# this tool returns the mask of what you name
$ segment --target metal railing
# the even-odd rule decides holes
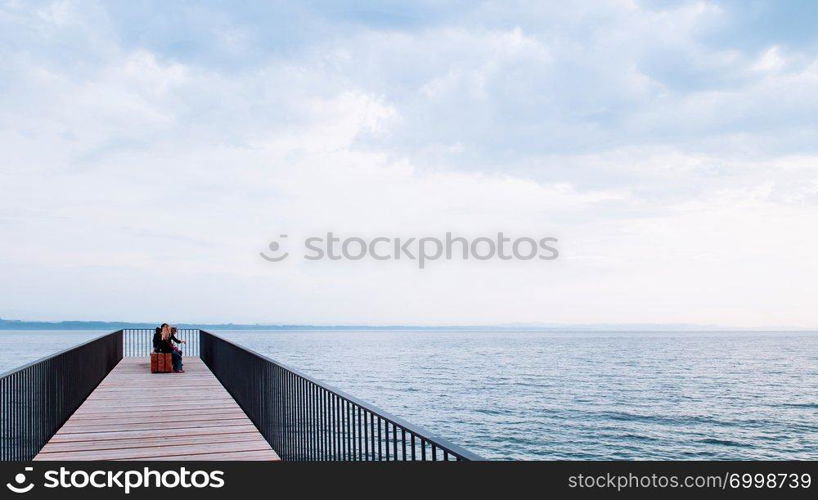
[[[148,357],[153,350],[153,344],[152,342],[155,329],[124,329],[124,357]],[[186,341],[186,344],[180,346],[185,356],[199,357],[199,342],[200,338],[198,329],[178,329],[176,335],[178,339]]]
[[[481,457],[337,389],[332,388],[295,370],[205,331],[201,331],[200,357],[237,402],[282,459],[300,461],[414,461],[482,460]]]
[[[30,461],[123,357],[123,336],[121,330],[103,336],[28,364],[0,375],[0,461]]]

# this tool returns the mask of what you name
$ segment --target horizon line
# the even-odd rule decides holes
[[[176,326],[184,328],[219,329],[272,329],[279,330],[298,329],[307,330],[360,329],[381,330],[398,329],[411,330],[446,329],[450,330],[487,329],[520,330],[555,330],[564,329],[610,331],[628,330],[653,331],[818,331],[818,328],[789,326],[756,326],[742,327],[706,324],[682,323],[555,323],[538,322],[518,323],[444,324],[380,324],[330,323],[326,324],[296,323],[200,323],[176,322]],[[19,327],[26,329],[45,329],[49,327],[55,329],[102,329],[153,328],[163,322],[133,321],[76,320],[51,321],[47,320],[21,320],[0,318],[0,330],[9,330]]]

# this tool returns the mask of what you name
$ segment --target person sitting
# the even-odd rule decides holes
[[[163,323],[160,327],[155,328],[155,332],[152,339],[153,345],[153,352],[159,353],[163,352],[164,348],[164,344],[162,343],[162,339],[161,335],[163,330],[167,326],[167,323]]]
[[[171,328],[167,323],[163,323],[161,327],[157,328],[153,337],[153,341],[154,351],[160,353],[170,353],[172,357],[173,372],[178,373],[184,373],[182,358],[182,351],[173,344],[182,344],[186,342],[175,337],[175,328]]]

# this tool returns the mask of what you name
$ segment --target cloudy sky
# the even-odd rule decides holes
[[[466,2],[414,1],[105,2],[0,0],[0,318],[65,319],[404,324],[551,323],[692,323],[750,327],[818,327],[818,6],[812,1],[712,1]],[[285,232],[291,242],[328,231],[348,236],[492,235],[558,237],[560,256],[556,261],[435,262],[422,271],[409,262],[310,262],[294,257],[273,265],[258,257],[270,240]]]

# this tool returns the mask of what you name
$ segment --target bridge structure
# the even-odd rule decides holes
[[[150,374],[149,363],[153,330],[141,329],[116,331],[0,375],[0,461],[89,460],[192,460],[385,461],[450,461],[481,460],[479,456],[402,419],[309,376],[209,332],[197,329],[178,330],[177,337],[185,341],[185,373]]]

